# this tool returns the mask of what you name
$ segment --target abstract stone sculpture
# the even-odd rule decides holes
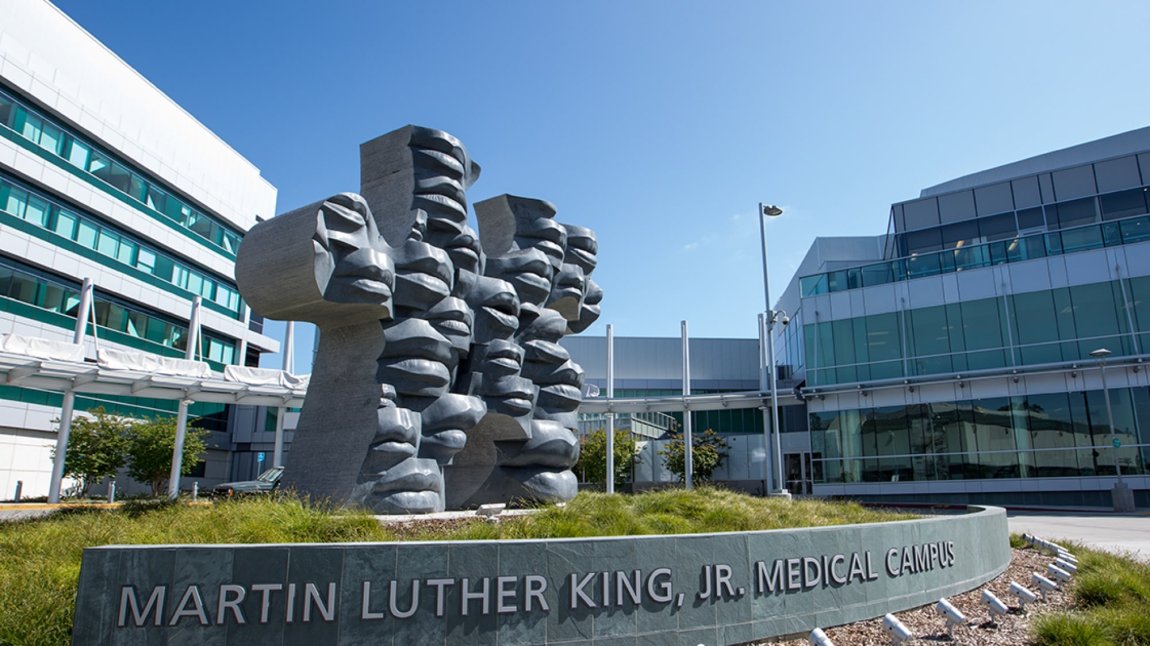
[[[388,250],[362,197],[343,193],[328,200],[298,209],[257,225],[246,235],[236,263],[236,279],[253,310],[267,317],[313,322],[319,327],[319,342],[308,392],[291,450],[307,467],[286,469],[283,484],[321,499],[346,500],[357,483],[357,469],[348,467],[350,456],[365,456],[376,431],[380,387],[375,379],[377,358],[385,346],[381,321],[392,318],[394,273]]]
[[[343,194],[256,225],[247,235],[237,257],[237,283],[254,311],[266,317],[317,323],[320,341],[310,386],[285,472],[285,483],[307,495],[387,513],[421,513],[521,498],[564,502],[575,495],[578,483],[571,469],[579,455],[574,429],[583,383],[582,371],[558,343],[563,335],[584,330],[598,318],[602,291],[589,277],[596,264],[597,244],[590,229],[557,223],[555,206],[542,200],[504,195],[475,204],[480,236],[468,225],[466,191],[480,174],[459,139],[439,130],[407,126],[361,145],[361,195]]]

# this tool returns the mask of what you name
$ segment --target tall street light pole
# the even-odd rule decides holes
[[[1114,464],[1116,471],[1117,480],[1112,491],[1112,501],[1115,512],[1134,512],[1134,503],[1132,493],[1123,481],[1118,452],[1120,445],[1120,440],[1115,432],[1111,402],[1106,377],[1105,360],[1112,352],[1106,348],[1099,348],[1089,354],[1098,360],[1109,429],[1113,445]]]
[[[769,282],[767,256],[766,225],[766,217],[778,217],[784,212],[778,206],[759,203],[760,234],[762,255],[764,296],[767,328],[765,334],[765,343],[767,351],[767,362],[771,407],[771,425],[774,435],[774,443],[775,489],[769,493],[773,496],[790,497],[789,492],[785,489],[782,468],[781,441],[780,435],[777,394],[777,372],[775,362],[773,336],[774,324],[781,314],[784,325],[789,322],[784,313],[773,311],[769,291]],[[769,460],[771,449],[767,445],[766,454]]]

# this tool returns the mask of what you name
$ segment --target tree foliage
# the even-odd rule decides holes
[[[86,494],[91,486],[108,477],[114,477],[118,469],[124,466],[127,458],[127,437],[129,426],[128,420],[107,413],[102,406],[88,411],[88,416],[75,416],[72,421],[67,447],[64,476],[78,480],[78,489],[81,494]]]
[[[692,449],[693,481],[698,482],[709,481],[715,469],[720,465],[727,455],[728,444],[726,440],[712,429],[707,429],[701,433],[692,435]],[[668,437],[672,440],[657,452],[664,458],[667,469],[677,476],[679,482],[685,482],[685,455],[683,434],[671,432]]]
[[[132,422],[128,442],[128,475],[140,482],[147,483],[151,488],[153,496],[159,496],[165,490],[170,474],[178,420],[173,417],[152,417]],[[181,474],[189,474],[205,450],[208,432],[189,425],[186,432],[182,458]]]
[[[605,429],[599,429],[583,437],[579,460],[575,468],[576,472],[581,474],[587,482],[606,484],[606,443],[607,437]],[[626,430],[614,430],[614,460],[615,482],[625,481],[631,472],[633,462],[639,450],[632,434]]]

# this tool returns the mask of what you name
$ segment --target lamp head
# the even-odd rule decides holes
[[[1090,352],[1090,356],[1101,359],[1106,357],[1112,354],[1112,352],[1106,348],[1100,348]]]
[[[761,204],[761,214],[772,217],[776,217],[782,214],[783,210],[779,207],[775,205],[765,204]]]

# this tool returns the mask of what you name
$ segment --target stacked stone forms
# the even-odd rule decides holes
[[[557,223],[555,206],[542,200],[504,195],[475,204],[481,237],[468,225],[466,192],[480,172],[457,138],[438,130],[408,126],[361,145],[361,195],[344,194],[257,225],[241,247],[236,269],[240,290],[255,311],[267,317],[315,322],[320,328],[320,343],[311,383],[285,474],[285,483],[308,495],[388,513],[422,513],[519,498],[561,501],[575,496],[578,444],[572,431],[583,388],[582,371],[557,343],[563,335],[585,329],[598,317],[602,291],[590,279],[598,246],[590,229]]]

